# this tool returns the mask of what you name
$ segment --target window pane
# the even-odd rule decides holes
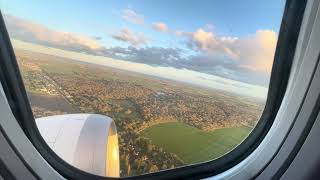
[[[245,139],[258,122],[265,105],[271,71],[285,0],[259,1],[252,0],[234,1],[189,0],[163,1],[125,1],[22,1],[13,1],[0,1],[1,8],[10,36],[32,108],[39,130],[50,147],[67,162],[90,173],[108,176],[133,176],[213,160],[229,152]]]

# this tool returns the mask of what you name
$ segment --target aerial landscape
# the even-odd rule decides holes
[[[187,84],[106,67],[99,66],[92,64],[79,62],[60,57],[16,49],[17,58],[35,118],[59,114],[78,113],[94,113],[101,114],[111,117],[115,121],[119,135],[121,176],[129,176],[162,170],[215,159],[231,150],[247,136],[258,120],[264,106],[262,102],[210,89],[201,88]]]
[[[111,118],[106,118],[116,125],[118,137],[114,143],[112,151],[116,164],[117,177],[133,176],[181,167],[213,160],[221,157],[231,151],[244,141],[256,126],[263,112],[267,98],[269,85],[285,1],[236,1],[188,0],[163,0],[159,1],[137,0],[105,1],[85,1],[71,0],[58,2],[54,1],[17,0],[13,1],[4,0],[1,4],[1,11],[11,41],[34,116],[38,122],[44,117],[66,114],[100,114]],[[66,161],[82,170],[98,175],[107,175],[108,168],[101,167],[99,173],[92,164],[97,161],[86,161],[84,168],[73,163],[74,148],[78,140],[70,138],[70,146],[62,144],[60,149],[66,150],[70,161]],[[71,131],[80,130],[74,121],[63,121],[70,123]],[[49,125],[44,127],[44,138],[53,131]],[[63,140],[67,139],[72,134],[68,129]],[[94,144],[97,137],[86,141]],[[91,154],[85,157],[99,157]],[[107,148],[98,143],[99,147]],[[61,122],[55,119],[55,123]]]

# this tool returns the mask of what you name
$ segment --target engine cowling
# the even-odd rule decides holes
[[[68,163],[80,169],[93,174],[104,176],[119,177],[120,170],[119,169],[119,153],[118,138],[116,126],[113,120],[106,116],[95,114],[69,114],[65,115],[60,115],[38,118],[36,120],[37,126],[43,138],[55,153]]]

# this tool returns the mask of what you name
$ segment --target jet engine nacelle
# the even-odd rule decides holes
[[[104,176],[119,177],[119,156],[118,137],[116,127],[114,121],[110,118],[106,116],[94,114],[70,114],[66,115],[60,115],[38,118],[36,119],[36,123],[42,136],[47,143],[57,155],[70,164],[80,169],[93,174]]]

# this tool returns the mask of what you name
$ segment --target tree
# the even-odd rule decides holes
[[[149,170],[149,172],[155,172],[159,171],[158,167],[156,165],[152,165]]]
[[[127,175],[129,176],[131,172],[131,168],[130,163],[127,168]]]
[[[168,168],[166,164],[163,164],[161,168],[163,170],[167,169]]]

